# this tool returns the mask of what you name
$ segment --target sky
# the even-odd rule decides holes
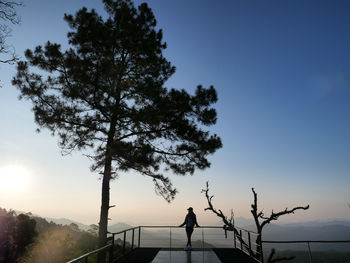
[[[162,29],[167,47],[163,55],[177,68],[176,72],[166,83],[166,87],[186,90],[192,94],[198,84],[208,87],[214,85],[219,99],[215,106],[218,114],[217,124],[208,130],[221,136],[223,147],[210,157],[211,167],[185,177],[168,174],[179,192],[174,201],[170,204],[155,194],[152,180],[135,173],[122,174],[111,185],[111,203],[116,205],[110,212],[111,223],[126,222],[135,225],[177,225],[183,222],[187,207],[192,206],[201,225],[213,224],[221,220],[203,208],[208,207],[201,191],[208,180],[214,204],[228,215],[232,208],[236,217],[251,218],[250,208],[253,198],[251,187],[256,189],[260,208],[267,214],[288,207],[310,204],[310,209],[281,218],[281,222],[324,221],[336,219],[350,220],[349,197],[350,174],[350,33],[350,1],[268,1],[151,0],[146,1],[152,9],[158,22],[157,27]],[[62,156],[56,139],[47,130],[37,134],[30,103],[18,100],[19,91],[10,84],[16,71],[14,65],[0,64],[0,123],[0,207],[34,213],[45,217],[68,218],[87,224],[97,223],[99,219],[101,184],[98,174],[89,171],[90,162],[80,151],[68,156]],[[66,34],[69,30],[63,19],[64,13],[74,14],[81,7],[95,8],[99,13],[104,14],[102,1],[92,0],[26,0],[18,12],[22,21],[20,25],[12,27],[12,36],[6,42],[12,44],[21,58],[25,49],[45,44],[48,40],[67,46]]]

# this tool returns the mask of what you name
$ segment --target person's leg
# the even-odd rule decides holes
[[[189,228],[186,227],[186,228],[187,242],[186,247],[188,247],[190,242],[190,239]]]
[[[191,236],[193,232],[193,228],[189,227],[186,228],[187,239],[188,237],[187,246],[191,246]]]

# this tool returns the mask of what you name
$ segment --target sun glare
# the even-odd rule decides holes
[[[27,186],[29,182],[30,175],[29,171],[25,168],[21,166],[17,165],[10,165],[0,168],[0,187],[1,189],[6,191],[13,192],[21,190]]]

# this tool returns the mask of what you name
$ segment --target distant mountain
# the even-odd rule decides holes
[[[254,221],[255,220],[242,217],[238,217],[234,219],[235,226],[242,228],[246,228],[248,226],[252,227],[250,226],[254,225]],[[213,224],[209,224],[212,226],[218,226],[222,227],[224,225],[223,221],[220,220]],[[254,231],[252,228],[251,231]],[[254,226],[253,226],[254,228],[256,227]]]
[[[57,224],[65,225],[69,225],[72,223],[76,223],[81,230],[86,230],[90,229],[90,226],[65,218],[44,218],[49,222],[51,221]],[[114,233],[122,231],[134,227],[130,225],[125,223],[119,222],[121,223],[117,223],[108,226],[108,231],[112,233]]]
[[[108,227],[108,231],[112,233],[114,233],[122,231],[133,227],[133,226],[130,225],[125,223],[119,222],[121,223],[116,223],[112,225],[109,225]]]
[[[90,229],[90,226],[83,224],[79,222],[74,221],[66,218],[50,218],[46,217],[45,219],[49,222],[51,222],[62,225],[69,225],[73,223],[78,225],[79,229],[86,231],[86,230]]]
[[[83,230],[85,231],[90,229],[91,228],[90,226],[70,219],[64,218],[57,218],[43,217],[39,215],[29,213],[35,217],[39,217],[43,218],[49,222],[52,222],[56,224],[63,225],[69,225],[73,223],[78,225],[79,229]],[[128,225],[130,224],[119,222],[121,223],[116,223],[108,226],[108,231],[112,233],[114,233],[122,231],[126,229],[132,228],[134,226]],[[15,214],[21,214],[21,213],[25,214],[29,214],[26,212],[18,210],[13,210],[17,213]]]
[[[280,225],[291,226],[295,226],[320,227],[332,225],[339,225],[346,226],[350,227],[350,221],[340,220],[333,219],[335,220],[323,221],[312,221],[302,222],[290,223],[282,224]]]
[[[322,241],[333,241],[350,240],[350,226],[348,226],[348,222],[344,222],[341,224],[337,221],[335,222],[330,222],[321,224],[314,226],[307,224],[281,225],[273,224],[265,226],[263,233],[263,240],[274,241],[311,241],[315,240]],[[323,251],[329,250],[348,251],[350,246],[350,243],[310,243],[312,250]],[[307,243],[279,244],[269,244],[265,243],[264,246],[265,249],[274,247],[279,250],[307,250]]]
[[[319,226],[297,225],[292,226],[271,224],[266,226],[263,231],[263,239],[266,240],[350,240],[350,226],[338,224],[330,223]]]
[[[287,240],[350,240],[350,221],[342,220],[331,220],[329,221],[314,221],[295,223],[278,223],[266,225],[263,231],[263,240],[274,240],[278,241]],[[169,229],[146,229],[148,228],[142,230],[142,236],[152,239],[161,239],[166,240],[169,235]],[[64,225],[69,225],[73,223],[77,224],[81,230],[86,230],[90,229],[90,226],[65,218],[44,218],[49,222],[51,221],[57,224]],[[235,225],[251,231],[256,231],[253,219],[249,219],[242,217],[237,217],[235,220]],[[108,227],[108,232],[115,233],[134,227],[128,224],[120,222],[113,224]],[[314,245],[312,247],[331,248],[328,243],[324,245]],[[173,238],[183,240],[182,236],[177,237],[176,231],[174,229]],[[303,249],[306,244],[301,244],[301,245],[289,247],[293,249],[302,247]],[[220,220],[215,225],[220,226],[224,225]],[[215,230],[205,230],[205,233],[210,233]],[[344,243],[348,248],[350,247],[350,243]],[[16,211],[17,214],[26,212]],[[221,229],[216,231],[221,234]],[[184,230],[178,229],[180,233]]]
[[[315,221],[291,223],[281,223],[277,222],[266,225],[263,230],[263,240],[270,241],[304,241],[321,240],[325,241],[350,240],[350,221],[342,220],[331,220],[327,221]],[[320,251],[323,250],[338,250],[345,251],[350,249],[350,243],[311,243],[312,250]],[[307,249],[307,243],[294,244],[270,244],[264,243],[264,249],[269,249],[273,247],[279,250],[286,250],[290,249],[295,250],[303,250]],[[239,218],[235,218],[235,226],[256,232],[256,227],[254,221],[246,218],[241,217]],[[223,222],[219,222],[215,225],[221,226]]]
[[[248,226],[254,225],[254,219],[241,217],[237,217],[236,219],[235,217],[235,225],[239,227],[244,228]]]
[[[333,220],[333,221],[326,222],[314,221],[297,223],[279,224],[270,224],[265,226],[263,232],[263,239],[266,240],[350,240],[350,221]],[[235,219],[235,225],[252,231],[256,231],[254,220],[241,217]],[[65,218],[45,218],[49,221],[51,221],[57,224],[66,225],[73,223],[77,224],[81,230],[88,230],[90,227],[84,224]],[[113,224],[108,227],[108,232],[115,233],[134,227],[131,225],[121,222]],[[167,235],[167,230],[159,229],[157,236],[164,231],[164,235]],[[147,228],[142,231],[147,233],[148,235],[157,234],[153,231],[148,233]],[[219,222],[215,225],[222,226],[223,222]]]

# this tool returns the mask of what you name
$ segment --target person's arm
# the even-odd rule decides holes
[[[183,227],[186,223],[187,216],[186,215],[184,222],[180,225],[179,226],[179,227]]]
[[[198,227],[200,227],[197,222],[197,219],[195,214],[194,217],[195,225]]]

